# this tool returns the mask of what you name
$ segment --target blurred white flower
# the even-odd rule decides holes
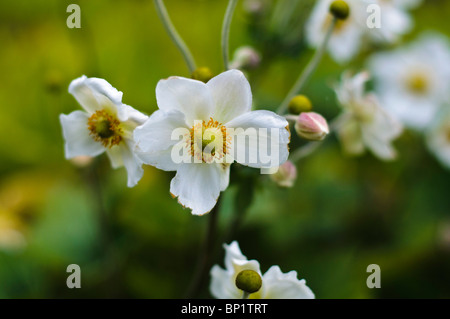
[[[429,149],[436,157],[446,168],[450,169],[450,109],[449,111],[450,105],[447,103],[447,109],[442,111],[442,116],[438,116],[436,121],[434,125],[428,130],[426,138],[427,145]]]
[[[365,45],[372,42],[381,43],[394,43],[398,41],[401,36],[409,32],[413,26],[413,21],[408,11],[420,4],[421,0],[346,0],[350,8],[350,14],[348,18],[344,20],[338,20],[328,45],[328,51],[334,60],[339,63],[344,63],[349,61],[356,56]],[[310,45],[317,48],[322,42],[332,20],[332,16],[329,12],[329,8],[333,0],[319,0],[316,3],[306,27],[306,33],[307,39]],[[373,11],[369,10],[371,5],[378,6],[380,15],[379,20],[380,24],[380,28],[369,28],[368,21],[372,22]]]
[[[270,144],[273,152],[277,151],[278,159],[271,167],[277,167],[286,161],[289,154],[288,147],[290,136],[286,119],[272,112],[263,110],[251,111],[252,97],[250,85],[241,71],[231,70],[214,77],[207,83],[180,77],[173,77],[159,82],[156,89],[156,96],[159,109],[151,115],[147,122],[135,130],[134,134],[137,145],[137,154],[145,163],[166,171],[177,171],[176,175],[171,181],[170,192],[182,205],[191,209],[193,215],[202,215],[210,212],[215,205],[221,192],[228,188],[230,164],[235,160],[241,164],[256,168],[269,168],[267,164],[252,155],[259,154],[258,143],[247,143],[246,134],[248,128],[255,131],[250,140]],[[172,152],[180,145],[184,145],[189,156],[188,161],[175,161]],[[171,136],[176,132],[185,132],[180,140]],[[260,134],[261,130],[265,132],[272,129],[278,134]],[[230,153],[237,148],[238,152]]]
[[[315,295],[307,285],[305,279],[297,280],[297,271],[291,271],[288,273],[282,273],[279,266],[272,266],[263,276],[261,274],[259,262],[255,260],[248,260],[242,253],[236,240],[229,245],[224,244],[225,252],[225,270],[217,265],[213,266],[210,273],[211,277],[210,289],[211,293],[215,298],[222,299],[241,299],[243,295],[243,291],[237,288],[235,283],[237,275],[244,270],[252,270],[258,273],[262,278],[262,285],[260,290],[255,293],[250,294],[249,299],[314,299]]]
[[[369,67],[376,81],[376,91],[384,107],[392,112],[407,126],[414,129],[421,130],[430,125],[443,101],[447,99],[449,95],[450,71],[450,51],[447,37],[438,34],[427,33],[408,46],[397,49],[391,52],[378,53],[369,60]]]
[[[106,152],[114,169],[125,165],[128,175],[128,187],[134,187],[143,175],[142,162],[133,152],[134,142],[132,133],[135,128],[146,120],[147,116],[122,103],[122,92],[118,91],[103,79],[82,77],[72,81],[69,87],[69,91],[86,111],[75,111],[67,115],[61,113],[60,117],[65,143],[65,155],[68,160],[82,156],[89,156],[94,157]]]
[[[396,153],[391,144],[402,132],[402,125],[383,108],[379,104],[375,94],[365,92],[365,84],[369,78],[369,74],[365,72],[360,73],[352,77],[348,72],[343,74],[340,86],[335,89],[339,103],[343,109],[343,113],[336,119],[336,126],[337,134],[345,151],[350,154],[357,155],[363,153],[365,149],[369,149],[375,155],[381,159],[386,160],[390,160],[396,158]]]
[[[413,5],[412,1],[399,0],[378,0],[373,2],[379,5],[381,17],[381,27],[379,28],[368,29],[367,33],[375,42],[388,43],[394,43],[398,41],[401,36],[411,31],[413,24],[412,18],[407,10],[409,8]]]
[[[328,44],[328,51],[334,60],[340,63],[347,62],[359,52],[363,39],[364,33],[367,28],[366,23],[367,15],[366,10],[368,2],[359,0],[346,0],[350,8],[350,14],[346,20],[338,20]],[[333,19],[333,17],[329,11],[330,5],[334,0],[318,0],[314,8],[306,25],[306,34],[307,40],[311,46],[316,48],[320,46],[324,40],[326,34]]]

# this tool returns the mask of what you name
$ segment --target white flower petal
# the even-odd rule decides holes
[[[230,245],[224,244],[223,247],[225,250],[225,267],[228,269],[233,269],[233,260],[238,260],[247,261],[247,256],[243,255],[240,249],[239,245],[237,241],[233,241]]]
[[[68,115],[62,114],[60,116],[60,121],[62,126],[64,139],[65,139],[65,155],[67,159],[70,159],[82,155],[94,157],[104,152],[105,149],[101,143],[97,142],[89,135],[88,124],[87,124],[89,116],[87,113],[80,111],[74,111]]]
[[[300,280],[297,279],[297,273],[294,271],[288,272],[290,273],[283,274],[278,266],[273,266],[263,275],[263,283],[261,295],[263,299],[314,299],[315,295],[307,285],[304,279]]]
[[[364,151],[364,145],[361,133],[361,128],[357,121],[354,120],[353,116],[349,113],[343,113],[336,121],[337,135],[341,143],[343,149],[347,154],[356,155],[361,155]]]
[[[176,110],[185,113],[187,124],[192,127],[195,120],[209,120],[213,105],[213,101],[208,88],[204,82],[178,77],[171,77],[167,79],[159,81],[156,88],[156,96],[159,109],[166,112]]]
[[[123,93],[118,91],[113,87],[106,80],[98,78],[87,78],[85,75],[72,81],[69,87],[69,91],[76,99],[81,106],[89,113],[93,113],[98,110],[109,108],[116,109],[117,105],[121,105],[122,97]]]
[[[211,211],[216,204],[221,191],[221,169],[219,164],[213,164],[200,163],[196,164],[180,164],[175,177],[171,180],[170,191],[174,197],[177,197],[180,204],[191,209],[193,215],[203,215]]]
[[[207,84],[207,85],[210,90],[214,103],[214,108],[211,116],[216,120],[222,123],[226,123],[230,121],[234,118],[251,110],[252,102],[252,94],[249,82],[241,71],[237,70],[229,70],[211,79]]]
[[[128,187],[134,187],[139,181],[142,178],[144,171],[142,167],[143,163],[131,150],[133,145],[121,144],[120,147],[122,158],[123,163],[127,171],[128,180],[127,183]]]
[[[156,152],[166,150],[170,147],[178,142],[178,140],[172,140],[172,133],[178,129],[183,129],[179,132],[188,130],[185,120],[184,114],[178,111],[173,111],[165,112],[158,110],[153,113],[144,124],[138,127],[134,131],[134,139],[138,148],[143,152]]]
[[[242,270],[253,270],[261,275],[260,266],[257,260],[249,260],[242,254],[237,241],[233,241],[230,245],[223,244],[225,251],[225,270],[216,265],[212,268],[210,273],[212,278],[210,288],[210,290],[214,297],[221,299],[237,299],[242,298],[243,292],[237,288],[235,283],[236,277]]]
[[[282,164],[287,160],[289,153],[288,145],[290,141],[290,133],[288,129],[288,123],[285,118],[267,110],[259,110],[246,113],[225,124],[227,128],[230,128],[234,130],[232,146],[232,150],[235,160],[240,163],[251,167],[260,168],[268,168],[277,167]]]
[[[229,271],[223,269],[217,265],[214,265],[210,271],[211,279],[210,287],[210,291],[213,296],[218,299],[239,299],[242,295],[236,287],[230,284],[232,276]]]
[[[117,105],[117,115],[118,119],[122,122],[131,121],[136,125],[143,125],[148,118],[149,117],[144,114],[138,111],[132,107],[128,105],[124,104],[121,104]]]
[[[179,138],[179,140],[175,139],[172,140],[172,134],[178,130],[182,133],[183,132],[188,133],[186,126],[185,118],[184,114],[178,111],[173,111],[165,112],[158,110],[151,115],[145,123],[134,130],[134,138],[136,145],[135,151],[139,158],[145,163],[167,171],[176,171],[179,165],[172,160],[172,147],[182,140],[182,136],[175,134],[174,138]]]
[[[121,147],[120,145],[116,145],[108,149],[106,153],[111,163],[112,168],[115,169],[124,166]]]

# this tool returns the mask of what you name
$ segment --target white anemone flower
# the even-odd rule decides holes
[[[373,56],[369,62],[369,67],[375,79],[376,92],[383,106],[397,116],[407,127],[421,131],[430,125],[443,102],[448,98],[448,84],[450,80],[450,50],[447,38],[438,34],[426,33],[411,45],[388,52],[379,53]]]
[[[385,109],[380,106],[375,94],[365,92],[365,84],[369,79],[369,74],[366,72],[361,72],[353,77],[348,73],[344,73],[340,86],[335,89],[339,103],[342,107],[343,111],[336,121],[336,126],[337,134],[345,151],[350,154],[357,155],[362,154],[367,148],[375,155],[381,159],[386,160],[393,160],[396,156],[396,152],[391,144],[402,132],[402,127],[401,123],[388,113]]]
[[[113,168],[125,166],[128,174],[128,188],[136,185],[143,175],[142,161],[132,152],[135,146],[132,132],[138,126],[144,123],[148,117],[133,108],[122,103],[122,97],[123,93],[118,91],[105,80],[97,78],[89,78],[83,76],[72,81],[69,87],[69,91],[85,111],[75,111],[67,115],[61,113],[60,117],[65,143],[65,158],[71,159],[81,156],[89,156],[94,157],[106,152],[111,162]]]
[[[260,290],[249,295],[249,299],[314,299],[315,295],[307,285],[305,279],[297,280],[297,271],[291,271],[283,274],[279,266],[271,266],[264,275],[261,275],[259,262],[255,260],[248,260],[242,253],[236,240],[229,245],[224,244],[225,254],[225,270],[217,265],[213,266],[210,272],[211,277],[210,290],[211,294],[216,298],[221,299],[241,299],[243,295],[243,291],[237,288],[235,283],[237,275],[242,271],[247,270],[253,270],[261,276],[262,284]]]
[[[441,163],[446,168],[450,169],[450,111],[444,109],[442,112],[442,116],[437,117],[437,119],[432,127],[428,130],[426,138],[427,145],[429,149],[436,157]],[[450,106],[447,102],[447,108]]]
[[[347,19],[337,21],[336,25],[328,44],[328,50],[332,58],[339,63],[346,63],[356,56],[364,46],[372,42],[379,43],[394,43],[398,42],[401,36],[411,31],[413,25],[413,21],[408,11],[420,4],[421,0],[346,0],[350,9],[350,14]],[[306,25],[306,34],[308,42],[311,46],[316,48],[320,46],[330,25],[332,20],[332,16],[329,11],[329,7],[333,0],[318,0]],[[375,12],[370,10],[372,4],[378,7],[380,16],[376,18]],[[381,27],[372,27],[369,25],[375,22],[375,17],[379,22]]]
[[[158,83],[155,91],[159,110],[155,111],[144,124],[136,129],[134,135],[137,145],[136,152],[145,163],[166,171],[177,171],[170,185],[170,191],[173,197],[177,197],[180,204],[191,209],[193,215],[202,215],[210,212],[215,205],[221,192],[227,188],[229,183],[230,165],[234,160],[241,164],[256,168],[264,168],[277,167],[286,161],[289,154],[288,147],[290,136],[287,120],[272,112],[264,110],[251,111],[252,97],[250,85],[241,71],[230,70],[215,77],[206,84],[200,81],[179,77],[171,77]],[[261,145],[269,145],[271,150],[271,160],[269,164],[261,156]],[[182,161],[177,158],[180,145],[184,155]]]
[[[412,17],[407,10],[417,5],[418,5],[417,0],[412,1],[410,0],[377,0],[375,3],[380,7],[380,28],[367,29],[367,33],[375,42],[384,43],[395,43],[399,41],[401,36],[411,31],[414,24]]]
[[[357,55],[360,50],[363,40],[364,32],[367,28],[366,23],[367,15],[366,11],[368,2],[363,0],[346,0],[350,9],[350,15],[344,20],[338,20],[332,34],[328,44],[328,51],[333,59],[339,63],[343,63],[347,62]],[[332,14],[328,11],[333,0],[318,0],[314,8],[306,25],[306,34],[307,40],[311,46],[316,48],[320,46],[324,40],[326,34],[333,19]]]

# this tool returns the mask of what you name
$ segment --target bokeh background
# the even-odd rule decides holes
[[[68,161],[64,158],[62,134],[58,116],[80,108],[67,90],[70,81],[82,75],[104,78],[124,94],[124,102],[148,114],[156,110],[155,88],[158,80],[173,75],[190,77],[182,58],[163,29],[151,0],[93,1],[20,1],[0,1],[0,298],[182,298],[194,273],[199,253],[202,249],[209,217],[193,217],[169,195],[169,184],[173,174],[146,167],[144,177],[135,188],[127,189],[125,169],[112,170],[106,156],[91,160]],[[295,269],[319,298],[450,298],[450,175],[427,150],[421,137],[407,130],[395,144],[400,155],[397,161],[386,163],[369,154],[356,158],[344,155],[333,134],[316,153],[298,163],[298,179],[294,188],[283,190],[266,178],[244,170],[232,176],[232,184],[222,196],[212,262],[223,266],[223,243],[238,240],[245,256],[259,260],[263,273],[272,265],[279,265],[284,272]],[[270,9],[258,18],[249,14],[240,2],[233,20],[230,43],[232,51],[241,45],[252,45],[261,52],[263,59],[259,68],[247,72],[253,91],[255,108],[276,109],[313,53],[304,43],[302,28],[313,1],[281,0],[288,4],[282,20]],[[166,5],[175,25],[193,53],[198,65],[207,66],[216,74],[222,71],[220,44],[221,23],[227,4],[225,0],[166,0]],[[332,86],[348,66],[338,65],[326,56],[305,90],[318,111],[331,119],[339,112]],[[429,0],[412,12],[416,28],[403,39],[407,43],[422,31],[432,29],[450,36],[450,1]],[[68,29],[66,6],[77,2],[81,8],[81,29]],[[81,266],[82,289],[67,289],[68,264]],[[381,289],[367,289],[368,264],[378,264],[381,268]],[[350,66],[355,70],[362,68],[368,52],[363,52]],[[197,297],[210,298],[207,279]],[[242,221],[230,236],[230,228],[236,218]],[[294,135],[292,149],[302,144]],[[241,206],[250,206],[247,212],[240,211]]]

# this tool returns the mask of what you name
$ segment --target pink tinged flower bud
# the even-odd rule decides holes
[[[281,165],[278,170],[275,174],[270,175],[271,179],[275,182],[281,187],[285,187],[288,188],[293,187],[295,182],[297,178],[297,170],[295,165],[290,161],[287,161]]]
[[[231,61],[231,68],[238,69],[253,69],[259,66],[261,61],[261,57],[259,53],[255,49],[250,46],[243,46],[235,50],[233,61]]]
[[[325,118],[319,114],[314,112],[308,112],[306,113],[301,113],[299,116],[295,125],[295,129],[298,135],[303,138],[307,140],[314,141],[320,141],[324,139],[329,133],[329,129],[328,124]]]

